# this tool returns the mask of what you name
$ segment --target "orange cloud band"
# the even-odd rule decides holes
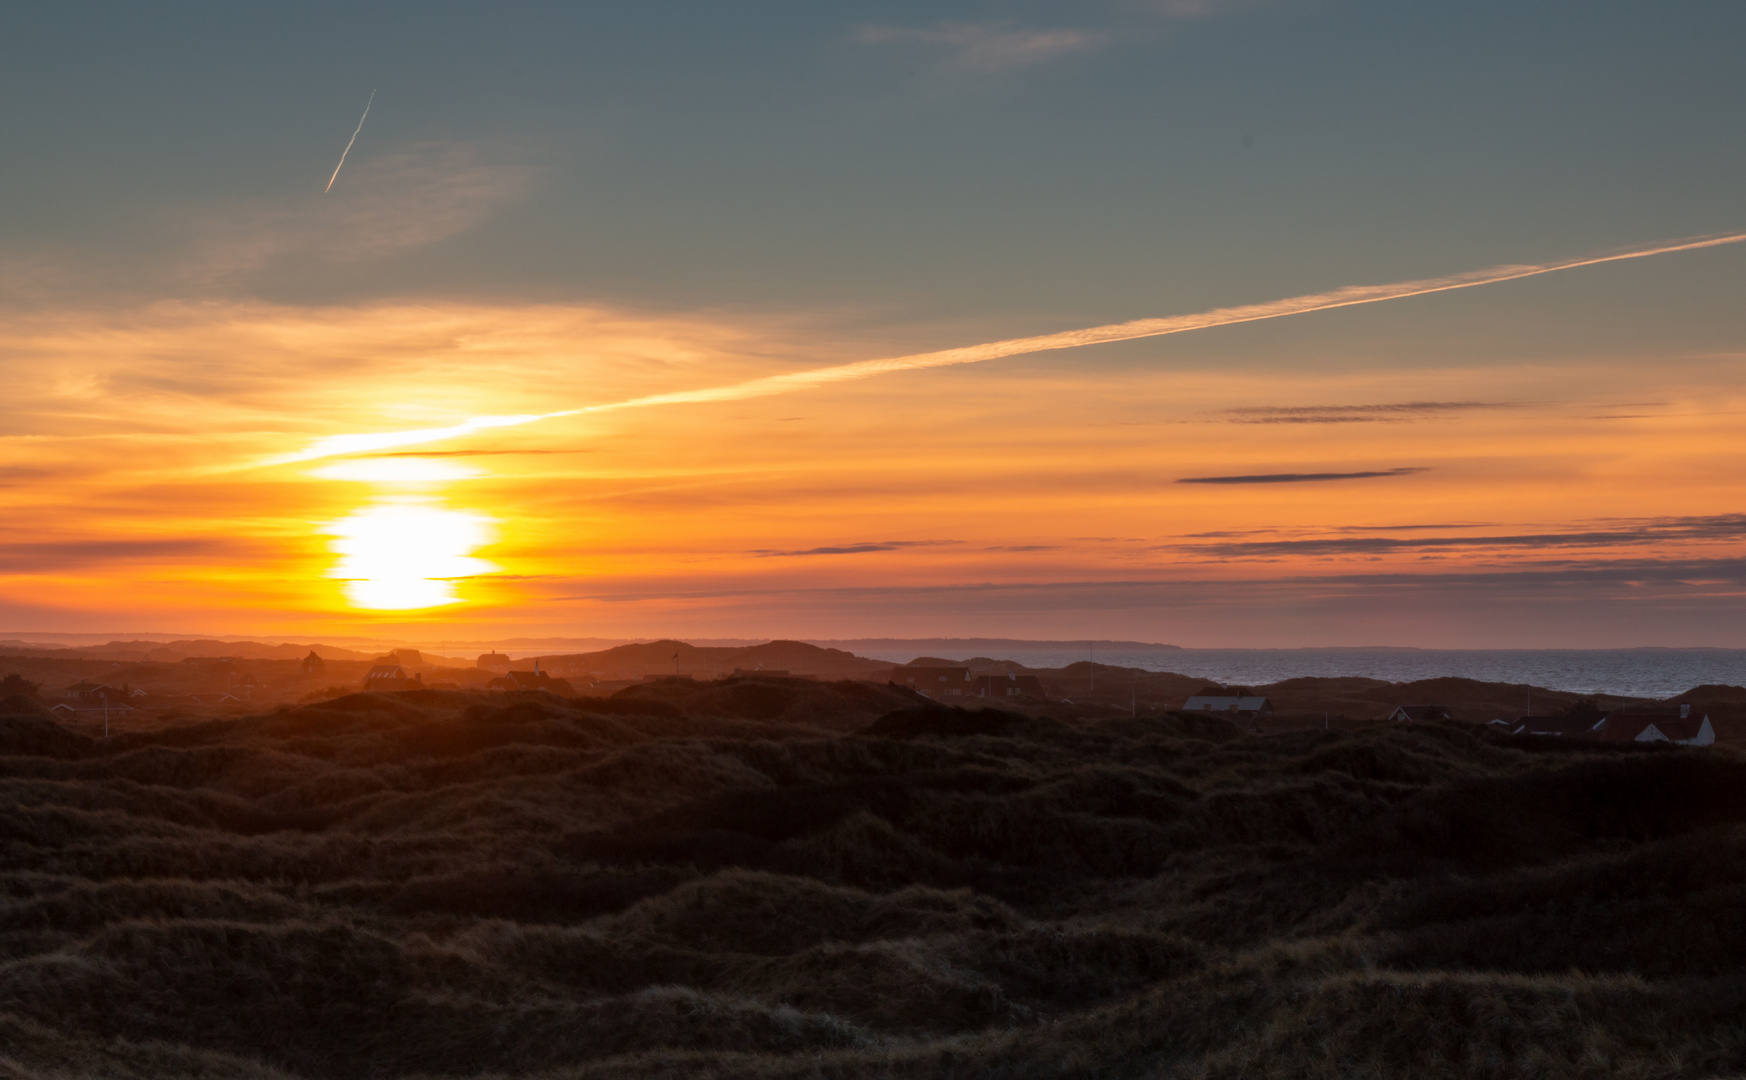
[[[319,440],[301,451],[257,462],[261,466],[280,465],[446,440],[496,428],[520,426],[546,420],[634,408],[735,401],[798,392],[886,374],[973,363],[1026,354],[1139,339],[1482,286],[1600,264],[1729,245],[1746,241],[1746,233],[1697,237],[1609,254],[1542,264],[1506,265],[1442,277],[1379,285],[1346,287],[1338,290],[1178,316],[1145,319],[891,358],[873,359],[765,377],[729,385],[666,393],[540,414],[474,417],[446,427],[338,435]]]

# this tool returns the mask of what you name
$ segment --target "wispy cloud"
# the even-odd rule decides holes
[[[474,147],[447,143],[424,143],[354,163],[345,188],[323,199],[318,192],[292,205],[243,205],[220,210],[195,227],[196,243],[189,265],[196,276],[217,277],[257,269],[281,259],[300,258],[329,262],[377,259],[440,242],[477,226],[528,189],[532,174],[526,167],[486,163]]]
[[[1672,543],[1735,543],[1746,539],[1746,513],[1690,517],[1635,519],[1596,523],[1597,527],[1570,531],[1492,535],[1411,537],[1350,536],[1275,540],[1243,540],[1187,546],[1187,550],[1220,558],[1408,554],[1440,551],[1489,549],[1519,552],[1530,551],[1607,548]]]
[[[865,542],[845,545],[825,546],[795,550],[778,550],[762,549],[751,553],[758,557],[792,557],[857,554],[897,550],[922,547],[932,547],[956,544],[960,541],[929,540],[925,541],[891,541]]]
[[[1348,472],[1251,474],[1181,478],[1176,483],[1189,484],[1231,485],[1295,483],[1395,477],[1427,471],[1422,467],[1403,467],[1385,470]]]
[[[1186,20],[1198,20],[1216,17],[1269,4],[1273,0],[1139,0],[1134,6],[1149,13],[1171,19]]]
[[[0,570],[8,572],[63,571],[69,567],[103,563],[128,562],[171,562],[181,560],[209,560],[218,555],[234,556],[256,553],[253,547],[232,540],[204,537],[176,537],[163,539],[67,540],[50,542],[36,541],[13,543],[0,542]]]
[[[1110,41],[1105,32],[1080,28],[1029,28],[1006,22],[940,22],[922,27],[866,25],[857,28],[855,38],[864,44],[906,46],[930,50],[941,56],[946,67],[966,72],[994,73],[1033,67],[1069,56],[1097,50]]]
[[[1248,424],[1337,424],[1344,423],[1405,422],[1420,419],[1439,418],[1457,413],[1479,410],[1507,408],[1508,404],[1473,401],[1455,401],[1285,407],[1243,407],[1224,410],[1229,422]]]

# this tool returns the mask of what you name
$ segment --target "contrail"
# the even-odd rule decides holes
[[[342,154],[341,158],[333,173],[327,186],[324,190],[324,194],[330,192],[345,159],[360,132],[373,100],[375,90],[372,90],[365,109],[353,134]]]
[[[280,465],[444,440],[493,428],[519,426],[546,420],[626,409],[681,404],[734,401],[800,391],[886,374],[971,363],[1025,354],[1145,338],[1487,285],[1600,264],[1746,242],[1746,232],[1690,238],[1626,251],[1543,264],[1507,265],[1442,277],[1389,284],[1353,287],[1256,304],[1216,309],[1195,314],[1141,320],[891,358],[874,359],[766,377],[730,385],[660,394],[542,414],[474,417],[447,427],[388,432],[338,435],[319,440],[302,451],[264,461],[259,465]]]

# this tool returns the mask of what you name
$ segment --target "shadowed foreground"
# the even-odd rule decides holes
[[[257,717],[95,742],[35,716],[0,717],[0,1077],[683,1076],[687,1077],[1370,1076],[1708,1076],[1746,1067],[1746,764],[1734,751],[1514,745],[1461,723],[1251,737],[1213,719],[1048,718],[919,707],[905,692],[866,684],[734,680],[640,686],[607,700],[430,692],[355,696]]]

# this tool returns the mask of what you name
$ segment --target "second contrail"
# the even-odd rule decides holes
[[[323,193],[330,192],[345,159],[360,132],[370,107],[373,103],[373,96],[376,91],[373,89],[359,122],[341,157]]]
[[[280,465],[348,454],[364,453],[448,439],[488,430],[586,414],[665,405],[733,401],[799,391],[891,373],[957,365],[1032,353],[1138,339],[1493,284],[1582,267],[1746,242],[1746,232],[1689,238],[1625,251],[1542,264],[1508,265],[1442,277],[1381,285],[1356,286],[1257,304],[1216,309],[1195,314],[1141,320],[884,359],[873,359],[761,378],[730,385],[660,394],[541,414],[475,417],[441,428],[339,435],[319,440],[303,450],[256,464]]]

